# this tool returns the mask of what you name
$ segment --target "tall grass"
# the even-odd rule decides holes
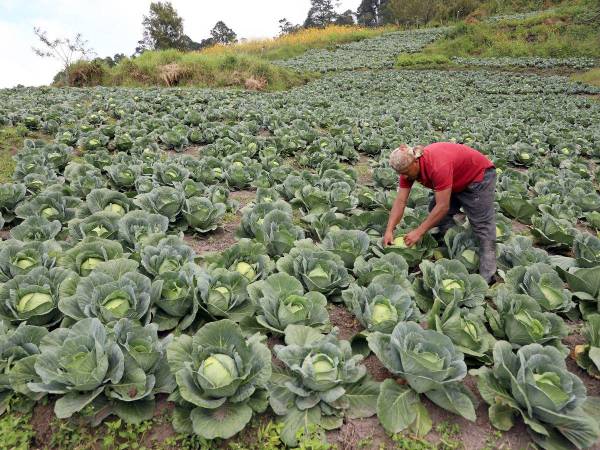
[[[299,55],[312,48],[328,48],[337,45],[377,36],[387,32],[396,30],[396,27],[391,26],[376,28],[370,28],[355,26],[341,26],[333,25],[322,29],[314,28],[304,29],[294,33],[275,38],[254,40],[226,46],[221,45],[213,46],[200,52],[205,55],[240,54],[256,55],[269,60],[286,59]]]
[[[131,87],[160,85],[165,86],[233,87],[251,87],[263,90],[280,90],[304,83],[313,76],[303,75],[275,65],[259,57],[245,54],[221,53],[207,54],[195,52],[183,52],[173,49],[161,51],[148,51],[135,58],[126,58],[112,68],[97,62],[79,62],[70,68],[70,79],[78,81],[70,84],[82,86],[100,85],[111,86],[127,86]]]
[[[579,15],[585,12],[585,3],[577,3],[564,7],[559,7],[538,16],[521,20],[510,20],[497,23],[477,22],[460,24],[445,38],[430,45],[424,52],[449,56],[512,57],[532,56],[547,57],[587,57],[600,58],[600,25],[592,23],[585,23],[578,20]]]
[[[578,81],[595,86],[600,87],[600,68],[596,68],[580,74],[576,74],[571,77],[574,81]]]

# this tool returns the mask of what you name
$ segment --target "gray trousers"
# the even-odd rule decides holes
[[[439,235],[443,236],[448,229],[455,225],[453,217],[457,214],[462,207],[479,242],[480,274],[489,284],[497,270],[496,259],[496,214],[494,205],[496,185],[496,171],[494,167],[486,170],[482,182],[472,182],[463,192],[452,193],[448,214],[438,223]],[[429,211],[433,209],[436,203],[434,196],[429,203]]]

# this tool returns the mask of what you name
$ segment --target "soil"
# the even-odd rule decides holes
[[[353,166],[357,172],[358,176],[358,184],[363,185],[372,185],[373,181],[373,173],[371,169],[370,164],[371,158],[361,153],[358,163]]]
[[[166,153],[171,157],[175,157],[183,155],[187,155],[197,157],[200,153],[203,147],[204,146],[189,146],[191,147],[186,147],[182,152],[178,152],[174,150],[166,150]]]
[[[234,215],[225,215],[226,220],[224,224],[215,231],[202,236],[197,234],[190,235],[186,234],[184,239],[195,251],[199,255],[208,252],[221,252],[232,246],[237,240],[235,233],[239,227],[241,220],[241,209],[256,198],[256,192],[248,190],[230,192],[230,198],[238,202],[240,206]]]
[[[346,420],[340,429],[328,432],[327,435],[327,441],[333,445],[337,445],[339,450],[354,450],[358,448],[365,449],[377,449],[384,448],[389,449],[394,448],[393,442],[379,424],[376,416],[364,419],[354,419]]]
[[[512,220],[512,229],[514,234],[529,234],[529,232],[530,228],[526,225],[516,220]]]
[[[31,423],[32,428],[35,432],[35,437],[33,443],[37,448],[45,444],[49,444],[53,433],[53,428],[52,424],[54,420],[54,402],[50,402],[47,404],[36,404],[33,409]]]
[[[236,225],[234,221],[234,226],[230,226],[230,224],[226,224],[216,230],[215,231],[204,236],[194,235],[185,235],[183,240],[191,246],[198,255],[208,252],[218,252],[223,251],[232,246],[236,242],[235,233],[240,220],[238,220]]]
[[[344,306],[330,303],[327,307],[329,313],[330,321],[333,326],[338,328],[338,339],[349,340],[363,329],[361,325],[351,312],[347,310]]]

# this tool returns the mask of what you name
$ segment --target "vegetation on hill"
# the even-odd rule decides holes
[[[512,57],[532,56],[549,57],[600,57],[600,19],[593,20],[590,16],[590,2],[587,1],[553,9],[535,16],[494,21],[466,21],[458,25],[447,36],[431,45],[425,52],[451,56],[468,56],[491,57],[507,56]]]
[[[260,56],[269,60],[288,59],[299,55],[310,49],[323,48],[333,48],[338,45],[378,36],[386,32],[398,29],[392,26],[380,27],[347,26],[331,25],[324,28],[312,28],[304,29],[272,39],[253,40],[230,45],[218,45],[202,50],[203,54],[239,53]]]
[[[313,76],[298,73],[275,65],[257,56],[237,54],[204,54],[196,52],[185,52],[173,50],[149,51],[135,58],[125,58],[111,68],[102,61],[81,61],[72,66],[69,72],[69,86],[126,86],[130,87],[153,86],[243,87],[252,90],[280,90],[304,83]]]

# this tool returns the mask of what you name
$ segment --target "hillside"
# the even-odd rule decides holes
[[[108,67],[102,62],[80,62],[73,66],[69,78],[69,84],[76,86],[180,86],[239,87],[256,90],[281,90],[301,84],[314,77],[315,73],[360,68],[393,67],[393,57],[404,54],[398,62],[401,67],[424,66],[518,67],[541,68],[565,67],[576,70],[591,69],[600,57],[600,6],[596,0],[568,0],[544,3],[547,9],[532,11],[528,9],[541,3],[516,0],[512,2],[485,2],[464,20],[437,27],[431,26],[418,31],[399,31],[393,27],[371,28],[332,26],[322,29],[309,29],[276,38],[246,42],[227,46],[216,46],[197,52],[149,51],[136,58],[126,58],[114,67]],[[593,83],[598,82],[596,72],[592,71],[581,78]],[[357,53],[378,63],[354,58]]]

